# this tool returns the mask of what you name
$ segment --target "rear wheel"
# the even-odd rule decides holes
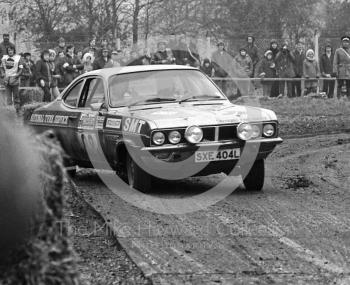
[[[152,183],[152,179],[151,175],[150,175],[137,165],[129,154],[127,154],[126,162],[127,174],[127,175],[129,186],[139,191],[144,193],[148,193],[151,189]]]
[[[265,177],[265,171],[264,160],[257,160],[254,164],[250,170],[248,174],[243,180],[245,187],[248,191],[260,191],[263,189]]]

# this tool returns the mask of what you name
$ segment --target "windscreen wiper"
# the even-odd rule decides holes
[[[227,100],[221,97],[222,96],[212,95],[196,95],[198,96],[193,96],[183,99],[179,101],[180,104],[185,102],[192,101],[197,101],[201,99],[212,100]]]
[[[144,100],[137,101],[129,105],[129,107],[135,106],[143,104],[151,103],[155,103],[170,102],[174,102],[177,100],[174,98],[165,98],[155,97],[157,98],[142,99]]]

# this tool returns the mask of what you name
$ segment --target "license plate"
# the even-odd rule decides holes
[[[195,154],[195,163],[218,161],[236,160],[240,158],[240,149],[227,149],[229,150],[211,151],[197,151]]]

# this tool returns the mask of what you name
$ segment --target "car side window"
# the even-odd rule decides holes
[[[66,104],[72,107],[77,107],[79,98],[80,96],[84,81],[82,80],[71,89],[70,89],[68,93],[65,97],[64,100],[65,104]]]
[[[79,106],[81,108],[87,108],[92,105],[90,104],[100,103],[104,103],[105,101],[105,92],[103,82],[104,81],[100,78],[88,78],[84,86],[81,98],[80,97]]]

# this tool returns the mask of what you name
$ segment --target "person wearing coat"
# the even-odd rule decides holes
[[[217,51],[214,52],[211,57],[214,71],[214,78],[218,78],[215,82],[223,92],[224,93],[226,93],[227,89],[227,82],[225,79],[230,75],[232,68],[233,57],[226,51],[224,42],[219,42],[217,45]]]
[[[293,55],[290,51],[287,42],[285,42],[282,47],[281,51],[277,54],[275,61],[276,65],[277,76],[280,78],[286,78],[286,79],[295,77],[294,65],[295,59]],[[292,81],[284,80],[283,80],[279,82],[279,91],[280,95],[284,96],[285,85],[287,85],[287,95],[288,97],[292,97],[292,89],[293,85]]]
[[[306,57],[303,44],[302,42],[298,42],[296,46],[296,48],[293,53],[293,55],[295,59],[294,63],[295,77],[297,79],[301,79],[303,74],[303,67],[304,61]],[[292,90],[292,97],[300,97],[302,92],[301,81],[302,80],[296,80],[291,83],[293,83]]]
[[[17,114],[19,113],[20,107],[20,100],[19,89],[20,77],[23,71],[24,66],[23,65],[23,61],[20,55],[16,54],[15,48],[11,46],[7,47],[6,55],[3,56],[1,60],[1,78],[2,76],[5,87],[7,106],[11,106],[13,104]]]
[[[343,87],[346,87],[346,90],[347,98],[350,99],[350,37],[348,36],[344,36],[341,38],[342,42],[342,47],[336,50],[334,57],[333,69],[337,77],[338,81],[338,89],[337,94],[338,98],[340,98],[342,91]]]
[[[253,77],[255,73],[255,69],[259,61],[259,50],[255,43],[255,39],[252,35],[248,35],[247,40],[247,44],[245,48],[245,49],[252,61],[252,72],[250,76]]]
[[[305,96],[311,93],[315,93],[317,92],[318,80],[316,80],[320,77],[320,73],[319,66],[315,58],[315,54],[313,50],[309,49],[306,53],[306,59],[304,60],[303,69],[303,78],[305,78],[306,79],[305,84],[305,92],[304,94]]]
[[[335,81],[331,78],[335,76],[333,69],[334,55],[331,43],[327,43],[325,49],[325,53],[321,56],[320,61],[320,71],[323,78],[326,78],[323,82],[323,92],[327,93],[328,98],[334,98]]]
[[[233,76],[235,77],[242,78],[246,79],[251,77],[253,73],[254,68],[252,60],[248,54],[246,49],[245,48],[241,48],[238,55],[234,57],[233,72]],[[237,95],[239,97],[243,95],[244,96],[248,96],[249,94],[251,82],[248,80],[239,80],[237,83],[238,90]]]
[[[211,59],[205,58],[203,61],[203,63],[200,68],[201,71],[204,72],[207,76],[212,77],[213,75],[213,65],[210,60]]]
[[[271,96],[272,87],[274,82],[268,79],[277,77],[276,76],[276,66],[273,57],[273,53],[271,50],[267,50],[265,53],[258,70],[258,75],[262,80],[263,94],[264,98],[267,98]]]
[[[279,51],[279,46],[277,40],[273,39],[270,43],[270,50],[272,51],[273,57],[273,59],[274,61]],[[272,87],[271,93],[271,97],[277,97],[279,94],[279,83],[278,81],[274,81]]]
[[[41,59],[37,61],[35,70],[36,72],[36,76],[37,82],[40,88],[43,90],[44,94],[43,101],[46,102],[50,102],[51,100],[51,94],[50,90],[53,78],[52,75],[52,71],[50,61],[50,54],[49,50],[44,50],[41,55]]]
[[[64,62],[62,66],[62,67],[64,71],[64,80],[66,85],[70,84],[74,79],[80,75],[80,71],[84,70],[84,65],[82,64],[80,60],[74,53],[74,47],[73,45],[69,45],[68,47],[67,45],[66,56]]]

